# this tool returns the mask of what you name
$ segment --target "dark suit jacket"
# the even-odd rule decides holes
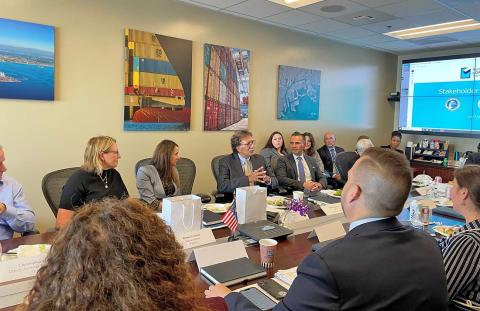
[[[242,187],[249,186],[248,178],[243,171],[240,159],[237,153],[233,153],[222,158],[219,163],[219,174],[217,182],[217,191],[223,193],[233,193],[237,187]],[[250,157],[250,161],[254,170],[263,167],[267,171],[267,175],[271,178],[271,184],[267,187],[276,188],[278,185],[278,181],[270,167],[267,167],[265,159],[261,155],[255,154]],[[267,186],[267,185],[259,183],[255,183],[258,185]]]
[[[324,165],[326,171],[330,173],[331,176],[333,173],[333,163],[330,152],[327,146],[325,145],[323,146],[317,150]],[[344,150],[343,148],[335,146],[336,155],[337,154],[343,152]]]
[[[298,173],[296,164],[295,159],[293,154],[289,154],[279,158],[275,170],[275,175],[277,176],[278,182],[281,187],[287,187],[292,188],[295,190],[303,190],[303,183],[298,180]],[[313,181],[321,183],[323,188],[326,188],[327,184],[327,181],[323,173],[318,166],[315,159],[304,154],[305,161],[306,161],[312,177]]]
[[[480,165],[480,153],[478,152],[473,152],[469,154],[465,163],[465,165]]]
[[[343,238],[333,242],[307,257],[297,268],[297,277],[290,288],[286,297],[275,307],[273,311],[299,310],[303,311],[316,310],[399,310],[447,310],[446,278],[441,252],[434,239],[423,232],[401,224],[394,217],[363,224],[353,229]],[[238,293],[232,293],[224,297],[230,310],[259,310]]]

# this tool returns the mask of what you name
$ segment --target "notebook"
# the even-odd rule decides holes
[[[240,225],[239,228],[239,232],[244,235],[248,236],[257,241],[261,239],[270,238],[274,239],[277,238],[284,237],[293,233],[293,231],[287,228],[278,225],[269,221],[263,220],[254,222]]]
[[[226,286],[234,285],[244,281],[266,276],[266,269],[255,263],[246,257],[242,257],[236,259],[204,267],[200,269],[200,274],[213,284],[217,284],[221,283]]]
[[[222,218],[223,214],[215,213],[209,210],[204,210],[203,213],[203,222],[202,220],[203,225],[208,226],[219,224],[223,223]]]

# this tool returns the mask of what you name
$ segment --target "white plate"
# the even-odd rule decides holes
[[[437,206],[452,207],[453,207],[453,202],[450,200],[448,200],[448,201],[444,203],[437,200],[435,202],[436,207]]]
[[[230,204],[211,203],[203,205],[203,208],[215,213],[224,213],[228,210],[231,205],[232,204]]]
[[[281,196],[271,196],[267,197],[267,205],[272,207],[279,208],[285,208],[285,197]],[[273,204],[272,203],[276,201],[281,202],[281,205]]]
[[[435,226],[431,229],[435,232],[445,237],[448,237],[452,235],[445,232],[445,231],[440,228],[449,228],[447,229],[454,228],[459,228],[455,226],[447,226],[441,225],[443,226]]]

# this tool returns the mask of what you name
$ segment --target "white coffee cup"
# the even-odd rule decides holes
[[[302,191],[293,191],[293,199],[301,201],[303,201],[304,197],[304,192]]]

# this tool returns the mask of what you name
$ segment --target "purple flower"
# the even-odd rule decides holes
[[[309,209],[308,205],[303,202],[296,199],[294,199],[290,201],[285,205],[290,209],[288,210],[299,213],[302,216],[306,216],[309,210]]]

